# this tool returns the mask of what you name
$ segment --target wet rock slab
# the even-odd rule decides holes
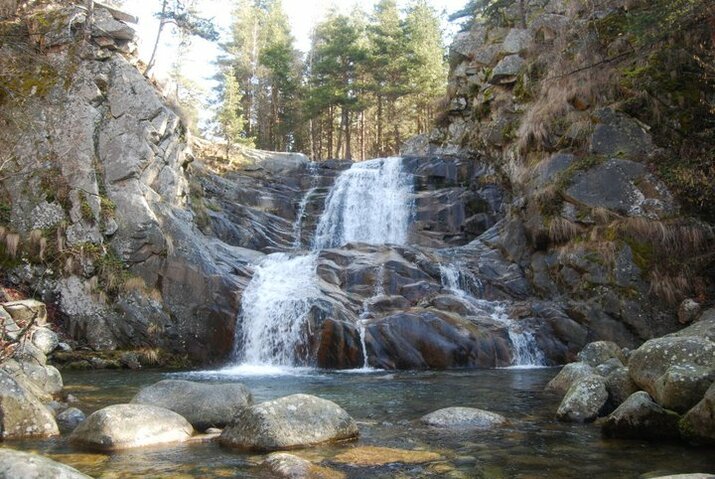
[[[424,416],[419,420],[424,424],[438,428],[457,430],[466,429],[490,429],[507,424],[508,420],[504,417],[495,413],[475,408],[461,407],[451,407],[438,410]]]

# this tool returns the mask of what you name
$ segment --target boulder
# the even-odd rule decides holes
[[[5,310],[12,318],[16,323],[20,323],[23,325],[34,318],[34,324],[40,326],[46,324],[47,320],[47,311],[45,303],[35,300],[22,300],[18,301],[8,302],[2,305]]]
[[[518,55],[508,55],[501,60],[493,69],[489,82],[496,85],[502,85],[515,83],[518,76],[525,64],[525,60]]]
[[[131,403],[146,404],[166,408],[179,414],[189,421],[195,429],[202,431],[212,427],[224,428],[239,411],[253,403],[250,391],[244,385],[236,383],[224,384],[209,384],[180,380],[163,380],[155,384],[142,388],[132,400]]]
[[[639,390],[638,386],[633,381],[630,376],[628,369],[623,367],[613,370],[606,378],[606,388],[609,394],[609,398],[612,405],[616,406],[622,404],[626,399]]]
[[[0,448],[0,479],[91,479],[90,477],[73,468],[36,454],[29,453],[6,448]]]
[[[583,362],[576,362],[565,365],[557,375],[546,385],[546,390],[556,392],[564,395],[575,382],[583,378],[596,374],[594,368]]]
[[[315,444],[356,438],[359,433],[356,423],[341,407],[330,401],[313,396],[302,394],[296,394],[248,407],[239,412],[232,423],[224,430],[219,439],[221,444],[225,446],[246,449],[268,451],[289,448],[303,447]]]
[[[608,377],[610,373],[616,370],[624,367],[623,363],[619,359],[615,358],[612,358],[599,365],[595,369],[596,373],[604,377]]]
[[[59,340],[57,334],[47,328],[37,328],[32,335],[32,343],[41,351],[46,355],[51,353],[59,346]]]
[[[715,444],[715,383],[708,390],[701,401],[686,414],[680,422],[679,427],[682,436],[687,439],[693,442],[705,444]]]
[[[75,444],[102,451],[110,451],[163,444],[184,442],[190,439],[194,431],[192,427],[187,420],[170,410],[154,406],[135,404],[120,404],[107,407],[93,413],[73,431],[70,437],[70,441]]]
[[[679,437],[678,428],[679,415],[660,406],[645,392],[640,391],[633,394],[616,409],[606,420],[602,426],[602,432],[609,437],[644,439],[650,440],[659,439],[673,439]]]
[[[589,422],[594,420],[601,414],[608,399],[608,394],[606,387],[605,379],[597,375],[590,375],[576,380],[568,390],[557,411],[557,418],[563,421],[576,422]]]
[[[26,389],[19,384],[8,372],[0,369],[0,434],[3,439],[17,439],[29,437],[46,437],[58,435],[59,431],[54,417],[51,411]]]
[[[677,316],[678,314],[678,321],[682,324],[686,325],[691,323],[698,318],[701,312],[701,305],[693,299],[684,299],[679,306]]]
[[[489,429],[504,425],[508,422],[506,418],[498,414],[476,408],[460,407],[450,407],[435,411],[424,416],[419,420],[425,424],[433,427],[449,429]]]
[[[672,366],[683,366],[687,369],[676,370],[682,375],[690,371],[697,375],[703,368],[711,370],[715,368],[715,343],[705,338],[693,336],[677,336],[673,335],[649,340],[631,354],[628,365],[630,374],[635,383],[653,397],[658,399],[659,393],[656,385],[661,377],[666,374]],[[661,386],[661,392],[666,382],[664,380]]]
[[[56,415],[56,420],[60,430],[63,433],[71,433],[86,419],[86,415],[78,408],[71,407]]]
[[[655,392],[654,397],[658,404],[681,413],[685,413],[700,401],[708,389],[715,380],[715,368],[711,367],[674,365],[670,367],[654,384]]]
[[[615,343],[611,341],[596,341],[586,345],[578,355],[578,360],[591,366],[596,367],[612,358],[618,359],[622,364],[626,362],[626,359],[620,347]]]

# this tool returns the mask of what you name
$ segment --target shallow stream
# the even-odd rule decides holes
[[[304,370],[276,370],[276,375],[266,375],[244,368],[231,371],[182,373],[109,371],[67,372],[63,374],[67,391],[79,399],[78,407],[89,413],[107,405],[129,401],[140,387],[169,377],[202,381],[241,382],[250,388],[257,402],[300,392],[312,394],[335,401],[350,413],[360,425],[361,437],[357,442],[298,450],[293,453],[342,473],[334,477],[359,478],[587,478],[634,478],[692,472],[715,472],[715,455],[712,450],[687,448],[676,444],[649,443],[642,441],[602,440],[598,426],[559,423],[554,417],[560,398],[542,390],[559,369],[506,369],[444,372],[343,372]],[[63,437],[55,440],[11,442],[4,446],[36,451],[73,466],[92,477],[105,479],[116,478],[268,478],[258,466],[264,456],[225,449],[214,443],[128,451],[109,455],[88,453],[72,448]],[[444,433],[422,426],[417,420],[426,413],[448,406],[477,407],[504,414],[512,425],[495,431]],[[397,464],[358,468],[336,462],[332,458],[348,449],[367,445],[437,452],[443,459],[420,465]]]

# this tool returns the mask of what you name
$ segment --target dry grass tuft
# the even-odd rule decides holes
[[[13,259],[17,258],[19,248],[20,244],[20,235],[16,233],[7,233],[4,238],[5,244],[5,249],[7,256]]]
[[[125,280],[122,286],[122,291],[126,293],[137,292],[141,292],[146,291],[147,287],[146,283],[143,278],[134,276]]]
[[[691,276],[685,272],[681,272],[674,274],[662,271],[657,267],[649,274],[650,286],[650,294],[662,300],[667,304],[673,306],[678,305],[681,301],[690,296],[694,286],[691,282]]]
[[[584,228],[563,217],[554,217],[549,222],[548,234],[551,244],[560,244],[567,243],[581,235],[584,230]]]

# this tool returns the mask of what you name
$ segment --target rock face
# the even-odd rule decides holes
[[[188,421],[176,413],[160,407],[134,404],[121,404],[104,408],[92,414],[76,428],[70,437],[72,443],[89,448],[104,451],[109,451],[164,444],[185,442],[190,439],[194,431]]]
[[[91,479],[90,476],[81,473],[75,469],[38,455],[5,448],[0,448],[0,479]]]
[[[655,402],[646,392],[641,391],[633,394],[610,415],[602,425],[602,430],[605,435],[611,437],[644,439],[648,440],[667,439],[675,439],[679,437],[678,427],[679,415],[675,412],[666,410]]]
[[[255,405],[242,410],[234,419],[233,423],[226,428],[219,439],[222,445],[244,449],[267,451],[289,448],[296,448],[331,441],[337,441],[356,438],[358,434],[358,428],[354,421],[344,410],[334,403],[317,397],[301,394],[294,395]]]
[[[587,344],[582,351],[578,354],[577,358],[582,362],[594,367],[596,367],[611,359],[616,359],[620,361],[621,365],[626,362],[625,356],[623,354],[621,349],[616,343],[609,341],[599,341]]]
[[[422,417],[420,421],[425,424],[433,427],[458,430],[469,429],[490,429],[504,425],[508,422],[506,418],[501,415],[475,408],[457,407],[450,407],[430,413]]]
[[[58,426],[51,411],[45,406],[30,392],[22,386],[7,372],[0,370],[0,431],[3,439],[18,439],[26,437],[47,437],[59,434]]]
[[[164,380],[155,384],[142,388],[132,400],[132,403],[152,405],[168,409],[177,413],[189,421],[195,429],[202,431],[212,427],[222,428],[231,422],[234,416],[244,408],[250,406],[252,402],[252,396],[246,387],[241,384],[208,384],[179,380]]]
[[[605,381],[601,376],[592,375],[578,379],[571,385],[559,407],[557,412],[557,416],[561,421],[580,422],[589,422],[595,420],[603,410],[608,398]]]

